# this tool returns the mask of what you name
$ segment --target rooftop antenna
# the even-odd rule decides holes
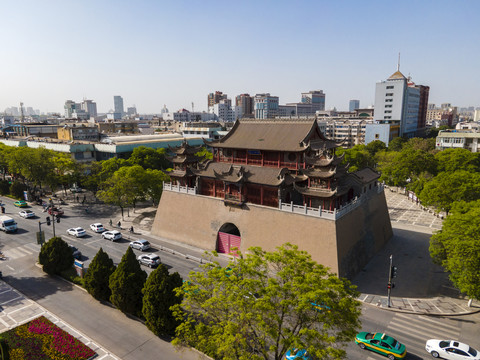
[[[399,72],[400,64],[400,51],[398,55],[397,72],[398,70]]]

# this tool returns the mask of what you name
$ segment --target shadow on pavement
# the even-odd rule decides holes
[[[394,235],[388,244],[374,256],[361,272],[353,278],[352,283],[356,285],[361,293],[386,296],[390,261],[390,255],[393,255],[393,265],[397,267],[397,276],[394,280],[395,286],[392,290],[391,297],[398,297],[428,298],[440,296],[460,297],[459,291],[455,289],[441,266],[433,264],[429,252],[429,246],[430,234],[408,230],[393,228]]]
[[[20,277],[4,276],[3,279],[6,283],[22,293],[33,301],[37,301],[58,292],[65,292],[73,290],[74,286],[66,281],[45,275],[40,277]]]

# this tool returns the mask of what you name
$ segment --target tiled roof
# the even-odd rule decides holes
[[[363,183],[369,183],[376,180],[380,177],[380,174],[372,169],[368,167],[367,167],[353,173],[356,177],[360,179]]]
[[[285,120],[262,120],[242,119],[236,121],[234,126],[227,135],[219,140],[208,143],[209,146],[222,148],[241,149],[249,149],[279,151],[287,151],[296,152],[305,150],[308,146],[308,139],[313,132],[317,131],[324,140],[327,141],[323,136],[318,128],[316,120],[293,120],[289,119]]]

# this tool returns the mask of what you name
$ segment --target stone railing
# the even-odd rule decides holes
[[[167,183],[163,182],[163,190],[167,190],[172,191],[184,193],[194,195],[198,194],[197,193],[197,189],[196,187],[190,188],[192,187],[182,186],[178,185],[180,184],[175,185],[171,183]]]
[[[340,207],[339,209],[331,210],[322,209],[322,207],[314,208],[308,207],[305,205],[296,205],[292,202],[286,203],[279,201],[278,208],[270,207],[269,208],[292,213],[303,215],[318,217],[330,220],[336,220],[342,217],[357,208],[375,193],[381,194],[384,190],[384,186],[382,183],[378,183],[376,187],[368,190],[345,205]],[[164,182],[163,189],[165,190],[183,193],[193,195],[199,195],[197,192],[197,187],[187,187]],[[239,200],[239,196],[235,196],[235,200]],[[265,205],[250,204],[257,206],[263,206]],[[223,200],[225,199],[215,198],[219,200]]]

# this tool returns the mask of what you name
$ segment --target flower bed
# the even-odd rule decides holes
[[[1,334],[0,337],[4,339],[8,345],[10,358],[12,360],[21,360],[25,359],[34,360],[85,360],[93,358],[96,354],[95,352],[77,339],[60,328],[44,317],[42,316],[27,323]]]

